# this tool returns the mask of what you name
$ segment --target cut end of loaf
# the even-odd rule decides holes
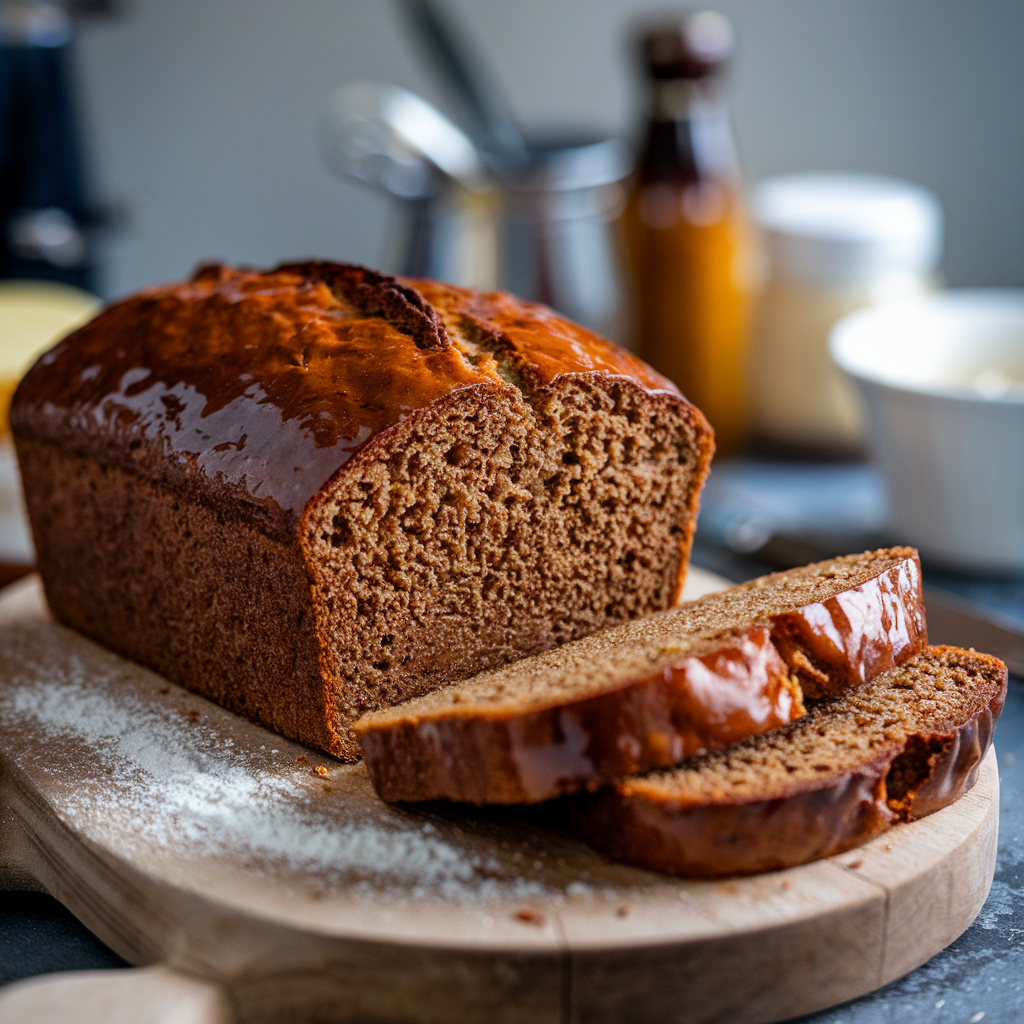
[[[468,388],[400,424],[386,437],[360,455],[306,514],[303,543],[314,580],[314,599],[336,729],[335,754],[355,758],[360,751],[350,724],[362,714],[426,693],[485,668],[494,667],[671,605],[679,595],[689,549],[695,501],[710,455],[709,441],[696,433],[680,400],[670,395],[654,395],[622,377],[565,377],[551,390],[527,396],[515,386]]]

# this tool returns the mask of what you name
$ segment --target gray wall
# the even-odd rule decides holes
[[[330,177],[317,155],[314,126],[328,93],[340,83],[365,78],[397,83],[441,100],[389,2],[373,0],[130,0],[122,19],[84,27],[77,52],[86,138],[97,198],[124,213],[123,225],[106,240],[104,292],[115,296],[149,282],[181,277],[198,261],[214,257],[266,265],[284,258],[318,255],[381,265],[387,263],[391,208],[368,190]],[[799,169],[856,169],[897,174],[920,182],[937,192],[947,211],[946,279],[953,284],[1024,284],[1024,4],[1017,0],[719,0],[715,5],[734,20],[742,45],[731,86],[738,134],[749,178]],[[624,39],[629,24],[652,5],[642,0],[448,0],[490,59],[524,124],[578,123],[627,132],[636,122],[637,92]]]

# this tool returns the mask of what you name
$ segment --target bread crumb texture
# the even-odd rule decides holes
[[[319,633],[335,688],[335,720],[348,724],[362,714],[435,689],[447,683],[670,605],[677,596],[682,568],[681,541],[701,455],[672,409],[657,410],[642,390],[624,381],[580,381],[530,406],[516,393],[461,398],[400,425],[389,439],[332,487],[308,517],[304,541],[314,578]]]

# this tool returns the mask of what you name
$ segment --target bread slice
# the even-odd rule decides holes
[[[893,548],[835,559],[789,572],[770,575],[660,614],[649,616],[360,719],[355,726],[372,781],[380,797],[393,801],[444,799],[484,804],[536,802],[650,768],[672,765],[687,757],[779,727],[803,713],[802,693],[818,696],[857,685],[908,659],[927,642],[919,561],[913,548]]]
[[[854,848],[898,822],[922,817],[953,802],[974,784],[979,763],[987,750],[1006,694],[1007,667],[994,657],[949,647],[932,647],[867,686],[813,706],[805,717],[781,730],[691,760],[675,769],[628,778],[597,793],[575,798],[569,813],[572,829],[613,860],[683,876],[709,878],[787,868]]]

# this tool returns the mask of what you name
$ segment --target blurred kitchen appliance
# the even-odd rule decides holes
[[[768,452],[839,458],[863,457],[863,427],[860,406],[852,387],[830,360],[827,337],[832,326],[850,311],[891,300],[922,295],[930,288],[941,248],[942,218],[939,203],[931,193],[911,183],[879,176],[847,173],[788,174],[761,182],[752,193],[753,216],[760,229],[767,275],[755,306],[750,381],[752,427],[760,447]]]
[[[612,229],[624,202],[621,182],[630,169],[629,154],[620,141],[586,134],[527,137],[525,163],[496,164],[493,153],[485,160],[468,135],[419,97],[397,87],[356,82],[335,92],[322,121],[322,148],[334,171],[370,183],[402,202],[402,225],[393,270],[407,275],[429,277],[484,290],[507,289],[524,298],[544,302],[574,320],[616,341],[624,337],[625,300],[619,252]]]
[[[649,84],[649,111],[637,172],[625,214],[626,239],[636,294],[639,349],[644,358],[676,383],[711,421],[720,454],[732,454],[742,447],[746,432],[746,342],[750,285],[750,246],[739,169],[721,77],[733,49],[733,32],[727,20],[715,11],[700,11],[650,25],[639,37],[639,51]]]
[[[93,262],[87,228],[90,217],[85,191],[68,63],[69,46],[73,35],[72,12],[101,13],[106,6],[8,0],[0,5],[0,277],[46,279],[84,288],[92,286]]]
[[[622,180],[629,171],[629,154],[618,140],[576,131],[527,136],[519,129],[492,74],[435,0],[398,0],[414,40],[459,113],[459,128],[422,99],[396,87],[357,83],[335,92],[323,124],[323,145],[329,164],[338,172],[371,183],[401,201],[391,269],[405,275],[430,277],[484,290],[507,289],[525,298],[543,302],[599,333],[618,341],[626,341],[626,317],[620,253],[615,227],[623,202]]]

